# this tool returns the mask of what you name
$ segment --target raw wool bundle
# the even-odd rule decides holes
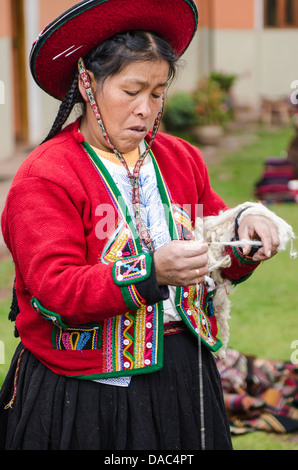
[[[297,253],[293,251],[293,240],[295,237],[292,227],[279,217],[260,203],[246,202],[233,208],[220,213],[218,216],[211,216],[196,220],[195,237],[198,240],[203,240],[209,244],[208,261],[209,275],[215,286],[215,292],[213,300],[214,311],[220,328],[223,345],[222,349],[219,354],[219,358],[224,358],[229,339],[229,330],[228,321],[230,317],[230,302],[228,295],[232,289],[232,283],[227,279],[223,279],[221,275],[221,270],[230,266],[231,262],[230,256],[224,254],[225,246],[231,242],[235,236],[235,220],[239,213],[243,211],[239,218],[239,226],[243,218],[249,215],[261,215],[271,220],[276,226],[278,230],[280,241],[278,251],[284,251],[290,241],[291,243],[291,258],[296,258]],[[241,240],[245,244],[245,240]]]

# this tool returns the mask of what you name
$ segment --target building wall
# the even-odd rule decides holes
[[[177,80],[172,87],[172,92],[178,89],[192,90],[200,77],[208,75],[213,69],[238,74],[238,79],[234,89],[235,100],[237,104],[258,107],[262,96],[275,98],[284,95],[290,95],[292,82],[298,79],[298,67],[296,59],[296,46],[298,38],[298,29],[263,29],[263,0],[196,0],[199,11],[199,30],[182,60],[182,66]],[[39,89],[31,76],[28,59],[32,44],[41,30],[50,22],[79,0],[24,0],[26,67],[26,73],[28,97],[29,145],[33,147],[45,137],[58,111],[59,103]],[[15,146],[15,133],[17,124],[15,108],[18,104],[15,99],[12,45],[12,25],[11,8],[12,0],[1,0],[0,31],[0,52],[3,65],[0,72],[0,117],[1,121],[0,160],[13,153]]]
[[[298,64],[296,60],[296,46],[298,39],[298,28],[289,29],[263,28],[263,0],[197,0],[198,6],[202,12],[199,30],[199,61],[200,67],[198,73],[199,77],[207,75],[212,70],[217,70],[229,73],[234,73],[239,77],[234,87],[234,96],[236,104],[243,106],[249,106],[259,108],[262,97],[277,99],[291,94],[291,84],[294,80],[298,80]]]
[[[255,0],[247,0],[243,1],[235,0],[210,0],[212,17],[211,20],[211,27],[214,29],[228,29],[245,30],[254,28],[254,18]]]
[[[49,96],[39,88],[33,79],[29,67],[29,60],[28,62],[27,76],[28,84],[28,100],[30,104],[29,123],[29,140],[31,147],[39,144],[46,136],[54,120],[58,110],[60,102]],[[29,57],[32,45],[43,28],[70,7],[76,3],[74,0],[25,0],[26,33],[27,37],[27,57]]]
[[[219,29],[213,34],[214,48],[214,56],[213,65],[215,69],[238,74],[238,79],[234,88],[235,99],[237,104],[247,106],[259,107],[262,97],[273,99],[289,96],[291,92],[291,82],[298,78],[298,65],[295,59],[298,36],[297,30],[243,30],[239,31],[233,30],[223,30]]]
[[[39,29],[41,30],[49,23],[75,4],[78,3],[77,0],[39,0]],[[42,116],[42,120],[40,126],[40,130],[39,134],[44,138],[47,134],[50,129],[58,111],[60,103],[60,101],[56,100],[45,93],[39,89],[35,83],[33,84],[38,91],[35,93],[39,93],[40,104],[40,108]]]
[[[2,65],[0,75],[0,120],[1,124],[0,129],[0,159],[2,159],[13,152],[14,148],[14,135],[12,131],[14,127],[13,96],[13,85],[12,62],[12,54],[11,56],[12,44],[11,15],[10,6],[10,0],[1,0],[0,31],[0,55]]]

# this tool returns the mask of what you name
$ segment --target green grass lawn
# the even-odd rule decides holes
[[[236,288],[230,298],[232,305],[230,325],[231,338],[229,346],[244,353],[272,359],[290,361],[293,350],[290,345],[294,340],[298,340],[298,322],[297,318],[298,306],[298,259],[291,260],[287,251],[260,265],[251,278]],[[241,150],[230,154],[221,162],[208,168],[213,188],[223,197],[227,204],[233,206],[245,201],[254,200],[253,193],[254,185],[262,175],[265,159],[270,156],[278,157],[287,149],[294,132],[290,127],[277,131],[259,130],[257,141]],[[298,449],[298,435],[280,436],[257,432],[249,435],[233,437],[234,448],[241,450]],[[298,205],[289,203],[273,205],[268,207],[289,223],[298,236]],[[295,248],[298,249],[298,239],[295,243]]]
[[[0,340],[2,348],[2,354],[0,358],[0,387],[2,384],[10,364],[11,359],[19,340],[14,337],[14,325],[8,319],[11,302],[11,295],[14,277],[14,267],[11,260],[7,259],[0,263],[0,291],[1,295],[0,302]]]
[[[231,346],[246,353],[250,353],[269,358],[289,360],[292,351],[290,347],[292,340],[298,339],[298,324],[296,312],[298,300],[297,278],[298,270],[298,259],[291,261],[288,250],[279,254],[271,260],[261,264],[250,279],[237,287],[231,296],[232,307],[231,332]],[[286,150],[293,133],[292,129],[288,128],[276,132],[260,131],[258,140],[240,151],[230,154],[221,163],[208,167],[212,186],[224,199],[228,205],[234,206],[245,201],[254,200],[253,191],[255,183],[262,175],[265,159],[269,156],[280,156],[281,152]],[[296,234],[298,234],[298,204],[287,203],[268,206],[271,210],[284,219],[292,226]],[[298,240],[293,243],[298,251]]]
[[[229,346],[245,353],[271,359],[289,360],[292,352],[291,345],[292,341],[298,340],[297,316],[298,294],[297,276],[298,272],[298,260],[290,260],[288,252],[284,252],[267,262],[262,264],[249,280],[238,286],[231,296],[232,307],[230,325],[231,337]],[[265,159],[269,156],[280,156],[282,152],[286,150],[293,135],[293,130],[288,128],[272,132],[261,129],[258,133],[258,140],[240,151],[230,153],[221,162],[209,167],[210,178],[213,188],[223,197],[227,204],[233,206],[245,201],[254,199],[252,195],[255,182],[261,177]],[[13,280],[13,266],[11,260],[0,263],[0,291],[5,292],[0,301],[0,340],[5,348],[5,363],[0,366],[0,387],[4,379],[13,353],[18,342],[13,335],[14,327],[7,319],[10,303],[10,297],[5,295],[6,290],[11,288]],[[248,435],[234,437],[233,442],[235,450],[298,450],[298,435],[279,436],[260,432],[256,432]],[[298,205],[292,204],[271,205],[271,209],[293,226],[295,233],[298,234]],[[298,250],[298,239],[295,246]]]

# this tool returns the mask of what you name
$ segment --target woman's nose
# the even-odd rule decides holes
[[[138,100],[138,102],[134,110],[134,114],[142,117],[145,118],[149,117],[151,114],[151,110],[149,98],[144,96]]]

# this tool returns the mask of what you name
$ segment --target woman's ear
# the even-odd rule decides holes
[[[82,97],[85,102],[89,102],[89,101],[86,89],[83,82],[81,75],[79,73],[78,82],[78,87]],[[96,80],[95,80],[93,72],[87,71],[88,76],[91,86],[92,89],[96,88]]]

